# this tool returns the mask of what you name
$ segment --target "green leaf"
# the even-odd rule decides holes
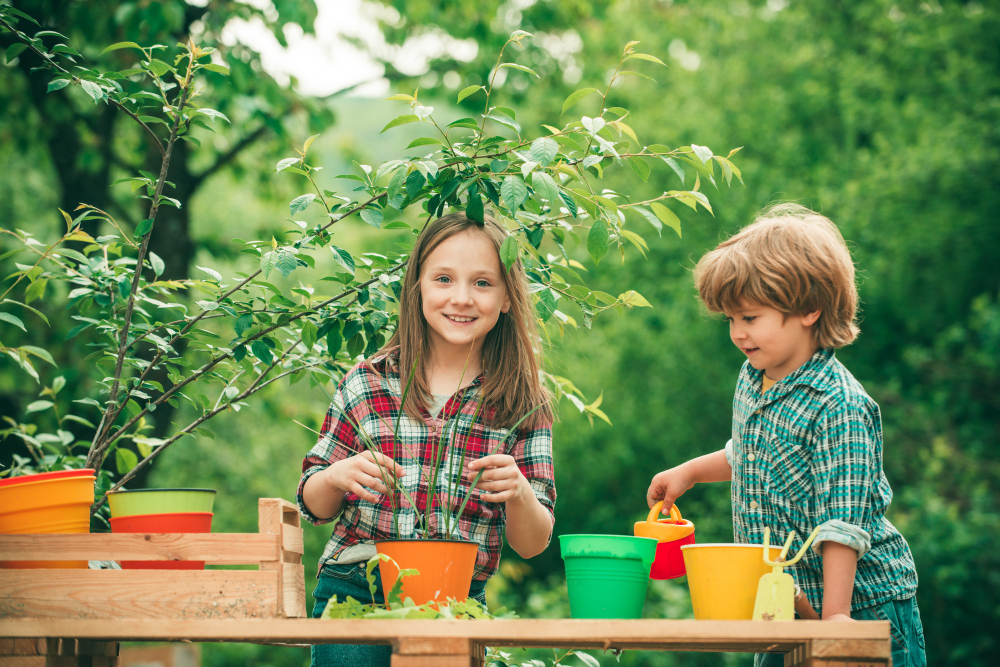
[[[592,656],[588,654],[578,650],[574,650],[572,654],[577,657],[589,667],[600,667],[600,664],[598,660]]]
[[[460,103],[466,98],[480,90],[485,90],[485,87],[481,85],[470,85],[458,93],[457,102]]]
[[[20,349],[29,354],[32,354],[40,359],[49,363],[57,368],[59,367],[48,351],[33,345],[22,345]]]
[[[380,132],[380,134],[390,129],[406,124],[419,121],[420,119],[418,116],[410,114],[411,115],[403,115],[396,118],[389,122]]]
[[[673,158],[664,156],[660,158],[678,175],[683,185],[685,179],[685,173],[679,162]]]
[[[124,41],[113,44],[107,47],[102,51],[102,55],[109,52],[121,49],[128,48],[134,48],[142,51],[141,47],[137,43],[129,41]]]
[[[503,242],[500,249],[500,257],[505,267],[509,270],[518,259],[520,252],[520,246],[515,237],[510,234]]]
[[[52,401],[44,400],[39,400],[31,403],[27,406],[25,412],[30,413],[43,411],[53,407],[54,403]]]
[[[600,94],[600,91],[594,88],[585,88],[576,91],[569,95],[564,102],[562,109],[562,113],[565,113],[587,96],[595,93]]]
[[[383,218],[383,213],[381,210],[374,208],[363,208],[360,213],[360,217],[368,224],[376,228],[380,228]]]
[[[135,234],[138,238],[144,236],[150,232],[153,226],[153,219],[143,219],[136,227]]]
[[[330,245],[335,261],[336,261],[350,272],[353,277],[356,267],[354,260],[350,253],[336,246]]]
[[[283,277],[287,277],[293,270],[297,268],[298,264],[294,253],[287,249],[283,248],[277,251],[277,256],[276,267],[281,273]]]
[[[576,218],[578,213],[578,206],[574,198],[565,192],[560,191],[559,194],[560,197],[573,217]]]
[[[270,348],[263,340],[259,339],[253,341],[250,346],[251,353],[261,361],[267,364],[271,364],[273,359]]]
[[[507,206],[512,212],[516,212],[527,197],[527,188],[522,180],[514,176],[507,176],[501,184],[501,194]]]
[[[5,54],[6,62],[9,64],[22,52],[27,48],[27,44],[20,42],[16,42],[8,47]]]
[[[561,201],[558,187],[553,178],[547,172],[540,171],[533,173],[532,178],[535,194],[551,202],[554,206],[558,206]]]
[[[610,234],[605,223],[601,220],[597,220],[592,226],[588,235],[587,247],[589,253],[597,264],[608,252]]]
[[[26,332],[26,329],[21,319],[13,315],[8,313],[0,312],[0,321],[4,321],[14,325]]]
[[[266,279],[271,271],[275,268],[277,261],[277,252],[268,252],[261,255],[260,265],[260,269]]]
[[[474,119],[470,118],[463,118],[449,123],[447,127],[451,128],[454,127],[462,127],[477,130],[479,129],[479,126]]]
[[[201,65],[201,69],[207,70],[213,72],[227,76],[229,76],[230,72],[229,68],[223,65],[212,63],[208,63],[210,64]]]
[[[339,324],[329,331],[326,337],[327,349],[328,352],[331,357],[335,357],[343,345],[342,326],[339,322]]]
[[[415,199],[423,188],[426,183],[426,180],[423,174],[419,171],[412,171],[406,178],[405,183],[405,187],[410,199]]]
[[[387,189],[387,196],[389,201],[391,202],[397,198],[403,188],[407,174],[407,168],[400,168],[394,172]]]
[[[194,111],[195,113],[207,116],[214,121],[217,117],[231,124],[231,122],[225,114],[214,109],[208,108],[201,108]]]
[[[154,252],[150,251],[149,255],[149,259],[154,273],[157,277],[163,274],[165,267],[164,261],[157,255]]]
[[[500,65],[497,69],[510,68],[516,69],[533,75],[537,78],[541,77],[533,70],[525,66],[515,63],[505,62]]]
[[[44,278],[39,278],[32,283],[25,291],[25,303],[30,303],[35,300],[43,298],[47,287],[48,279]]]
[[[466,216],[470,219],[480,223],[484,223],[484,206],[481,196],[478,194],[470,194],[466,210]]]
[[[645,307],[652,308],[651,304],[640,294],[634,290],[630,290],[618,296],[618,300],[631,307]]]
[[[48,83],[47,92],[52,92],[60,90],[66,88],[70,84],[70,80],[66,79],[56,79]]]
[[[317,343],[317,334],[318,330],[316,325],[311,320],[303,319],[302,324],[302,341],[308,351]]]
[[[665,67],[667,66],[663,61],[656,57],[648,54],[634,53],[627,56],[624,60],[638,59],[656,63]]]
[[[298,197],[291,201],[289,205],[290,212],[290,216],[293,216],[306,209],[311,202],[316,198],[315,194],[309,193],[311,194],[305,194]]]
[[[675,213],[665,206],[654,201],[650,206],[658,219],[671,228],[675,230],[679,237],[682,237],[681,226],[681,222]]]
[[[532,142],[530,152],[531,156],[534,161],[538,162],[540,166],[545,167],[556,157],[559,147],[558,143],[550,137],[539,137]]]
[[[245,332],[254,326],[254,318],[252,313],[244,313],[238,317],[234,325],[234,329],[237,337],[242,337]]]
[[[618,76],[634,76],[646,79],[655,82],[656,80],[649,76],[643,73],[637,71],[629,70],[622,70],[618,72]]]
[[[299,162],[302,158],[296,158],[287,158],[283,159],[277,163],[276,168],[276,172],[280,172],[285,169],[286,169]]]
[[[691,144],[691,148],[697,157],[701,160],[702,164],[707,164],[713,155],[712,151],[708,148],[704,146],[700,146],[695,144]]]
[[[627,160],[630,166],[643,182],[647,182],[651,170],[645,159],[637,157],[631,157]]]
[[[662,228],[663,226],[660,220],[650,211],[641,207],[634,207],[632,210],[640,214],[660,233],[662,232]]]
[[[95,103],[101,101],[104,96],[104,92],[102,88],[90,81],[85,80],[81,80],[80,83],[84,91],[94,99]]]
[[[162,77],[168,72],[174,70],[168,64],[158,59],[153,59],[144,65],[158,77]]]
[[[118,474],[125,475],[138,465],[138,457],[136,453],[131,450],[122,447],[118,447],[115,451],[116,466]]]
[[[483,116],[485,118],[514,129],[519,135],[521,131],[521,126],[514,120],[508,117],[500,115],[501,116],[488,114]]]
[[[421,137],[412,141],[407,147],[407,149],[428,145],[439,145],[443,142],[439,139],[431,137]]]

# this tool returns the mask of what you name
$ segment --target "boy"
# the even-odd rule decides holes
[[[735,540],[740,543],[762,544],[765,525],[771,528],[773,542],[781,543],[793,529],[802,540],[818,525],[821,529],[811,549],[791,572],[805,599],[827,621],[890,620],[893,667],[921,667],[925,665],[923,632],[915,599],[917,577],[912,556],[903,536],[883,517],[893,495],[882,469],[882,435],[879,408],[833,353],[857,338],[855,269],[843,238],[830,220],[799,205],[783,204],[766,211],[754,222],[701,258],[693,273],[700,298],[709,310],[726,315],[732,341],[747,357],[737,381],[733,410],[732,438],[725,448],[655,475],[646,495],[650,508],[662,498],[665,513],[676,499],[698,482],[731,481]],[[782,654],[758,654],[757,666],[783,665]],[[795,608],[809,609],[800,597]]]

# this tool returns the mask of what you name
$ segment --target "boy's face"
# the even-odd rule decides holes
[[[730,329],[731,340],[747,357],[751,365],[756,369],[764,371],[768,378],[778,381],[805,364],[817,350],[812,327],[819,318],[820,311],[802,315],[786,315],[773,307],[755,305],[742,302],[736,311],[725,313]]]

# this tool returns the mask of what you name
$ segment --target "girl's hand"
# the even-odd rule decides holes
[[[395,486],[395,482],[404,475],[404,469],[390,458],[381,454],[367,451],[337,462],[329,466],[326,470],[328,483],[341,492],[351,492],[361,498],[377,504],[380,499],[369,489],[387,496],[390,492],[383,480],[383,476],[388,476],[390,485]]]
[[[528,481],[522,474],[512,456],[495,454],[484,457],[469,463],[468,467],[473,479],[480,469],[486,469],[475,488],[482,490],[482,499],[490,502],[503,503],[527,497],[523,494],[533,495]]]
[[[663,500],[662,514],[669,514],[671,507],[676,500],[695,484],[687,474],[683,465],[659,473],[654,476],[647,491],[647,499],[648,507],[652,508],[658,501]]]

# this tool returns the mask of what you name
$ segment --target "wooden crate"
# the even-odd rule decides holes
[[[53,560],[204,561],[208,564],[253,564],[257,570],[95,570],[73,569],[0,569],[0,618],[71,619],[182,619],[305,618],[303,538],[297,507],[282,499],[259,499],[259,533],[171,534],[63,534],[0,535],[0,560],[48,561]]]

